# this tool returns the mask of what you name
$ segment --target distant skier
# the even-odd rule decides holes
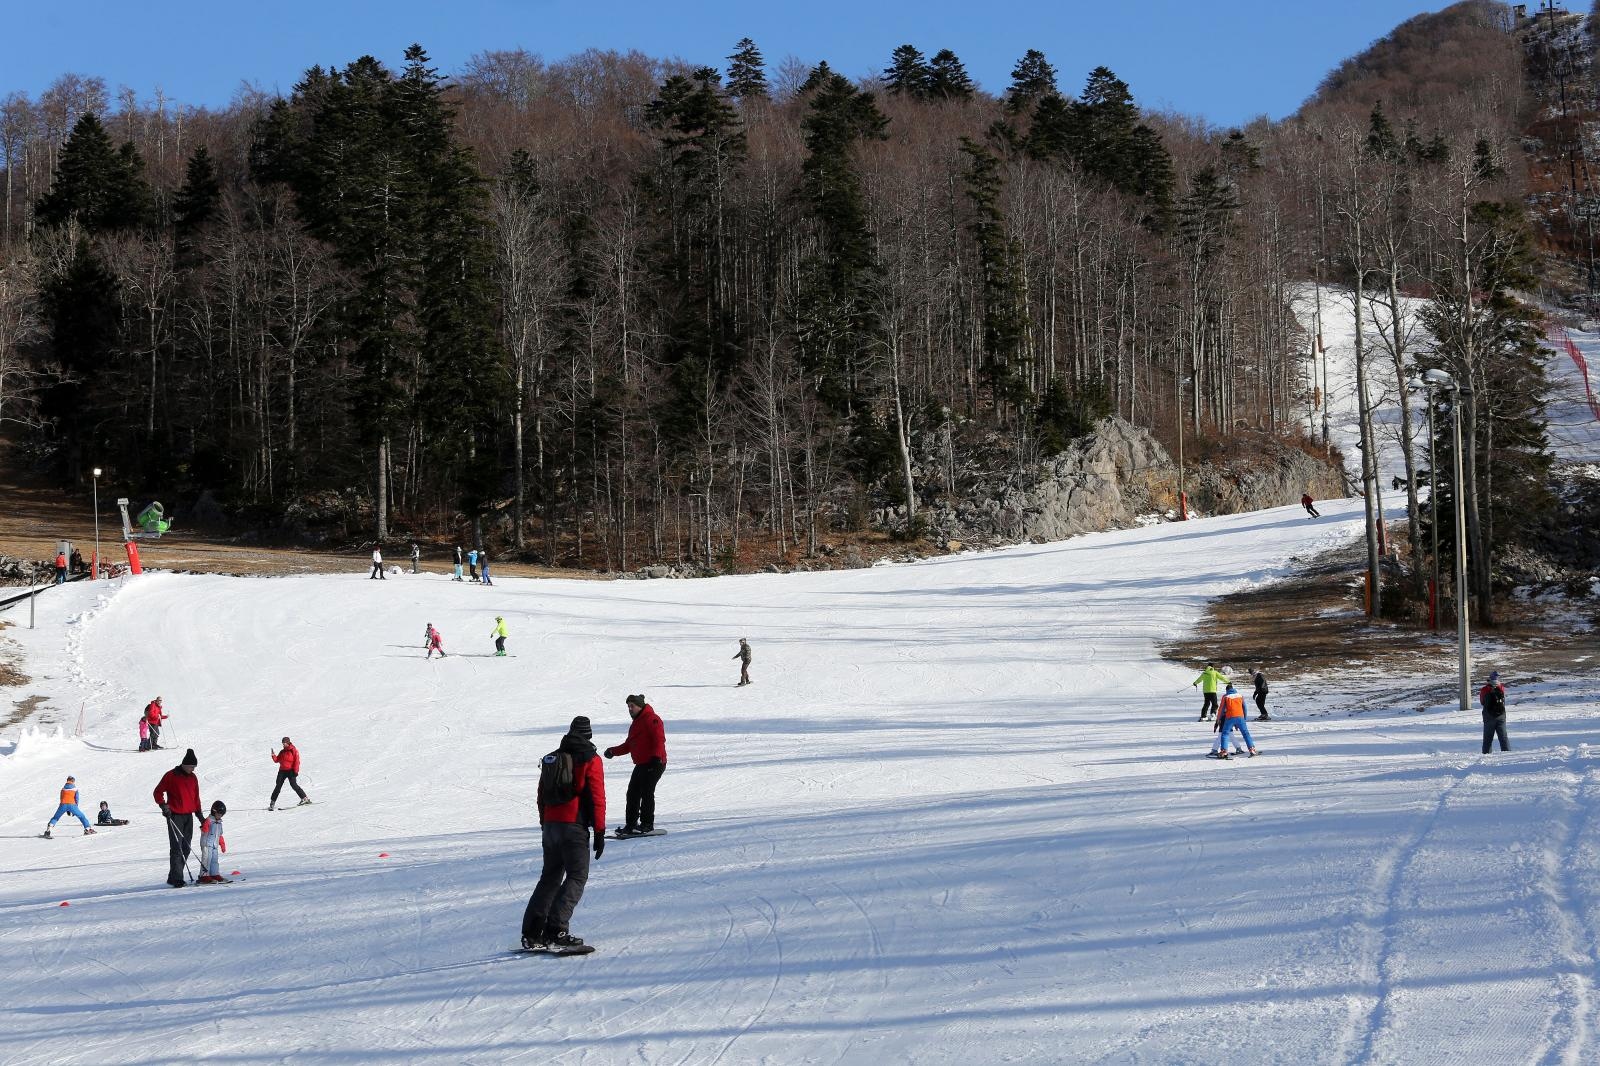
[[[733,657],[741,662],[741,668],[740,679],[736,687],[740,687],[751,683],[748,672],[752,657],[752,652],[746,638],[740,638],[739,649]]]
[[[412,568],[412,574],[419,574],[420,552],[419,545],[414,541],[410,548],[410,557]]]
[[[164,712],[162,697],[158,696],[145,709],[145,716],[148,726],[150,750],[161,750],[159,742],[162,724],[169,716]]]
[[[453,561],[454,575],[453,580],[459,582],[463,581],[463,549],[458,545],[454,548],[453,555]]]
[[[1507,733],[1506,689],[1499,681],[1498,671],[1492,671],[1487,682],[1478,692],[1482,714],[1483,730],[1482,755],[1491,753],[1494,738],[1498,737],[1502,753],[1510,750]]]
[[[490,565],[489,554],[486,549],[479,552],[480,577],[482,585],[492,585],[490,570]]]
[[[96,824],[103,827],[108,826],[123,826],[128,824],[128,820],[113,817],[107,801],[100,801]]]
[[[442,659],[446,654],[442,646],[442,634],[428,622],[425,631],[425,647],[427,651],[425,658],[431,659],[436,650]]]
[[[227,879],[220,875],[219,856],[227,851],[223,828],[223,819],[226,813],[226,805],[218,799],[211,805],[209,817],[203,820],[201,825],[200,852],[201,875],[197,879],[198,883],[225,883]]]
[[[138,720],[139,743],[138,751],[143,752],[151,751],[151,727],[147,714],[141,713]]]
[[[282,750],[271,753],[270,758],[279,766],[275,786],[269,801],[268,811],[273,811],[283,786],[287,782],[291,788],[300,798],[297,806],[312,802],[298,784],[297,779],[301,764],[300,752],[286,735],[282,740]]]
[[[501,657],[506,656],[505,643],[508,637],[508,629],[502,616],[496,616],[496,624],[490,633],[495,642],[496,656]]]
[[[1236,729],[1241,733],[1250,756],[1254,756],[1258,753],[1248,728],[1243,700],[1232,684],[1228,684],[1218,714],[1217,729],[1219,733],[1219,759],[1229,759],[1226,749],[1232,731]]]
[[[1313,497],[1308,493],[1304,493],[1301,498],[1301,504],[1310,518],[1320,517],[1320,512],[1315,508]]]
[[[372,570],[368,580],[373,579],[386,580],[383,569],[383,561],[380,549],[375,547],[372,552]]]
[[[90,821],[78,806],[79,792],[73,776],[69,775],[61,789],[58,807],[48,822],[43,834],[44,838],[50,838],[52,829],[60,818],[66,815],[74,816],[81,822],[85,835],[92,835],[96,832],[91,826]]]
[[[474,583],[478,581],[478,574],[477,565],[479,553],[476,548],[469,550],[467,554],[470,580]]]
[[[626,705],[631,721],[627,736],[623,743],[605,749],[604,756],[608,759],[618,755],[630,754],[634,765],[627,791],[624,826],[617,831],[618,837],[649,833],[654,829],[655,789],[666,767],[666,751],[663,722],[646,700],[643,694],[626,696]]]
[[[199,784],[196,773],[198,760],[192,748],[187,750],[180,764],[162,777],[153,791],[153,796],[167,824],[169,849],[169,871],[166,883],[173,887],[184,887],[187,860],[191,850],[195,818],[201,815],[202,808]]]
[[[55,577],[55,584],[59,585],[66,583],[68,572],[68,560],[66,554],[59,551],[54,561]]]
[[[1258,708],[1258,716],[1257,721],[1271,721],[1267,708],[1267,699],[1269,690],[1267,679],[1262,668],[1258,666],[1253,672],[1252,677],[1254,702]]]
[[[1219,670],[1211,663],[1207,663],[1201,674],[1192,682],[1191,687],[1200,686],[1204,697],[1203,708],[1197,721],[1205,721],[1218,710],[1218,683],[1227,684],[1229,680],[1225,674]]]
[[[578,948],[584,941],[569,934],[569,923],[587,883],[591,846],[594,860],[602,856],[605,840],[605,798],[603,766],[592,742],[592,729],[588,716],[575,716],[558,749],[543,758],[536,799],[541,827],[543,862],[541,875],[526,907],[522,924],[522,945],[526,948]]]

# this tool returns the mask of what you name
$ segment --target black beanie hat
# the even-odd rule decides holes
[[[592,740],[592,729],[590,719],[586,716],[579,715],[572,720],[569,730],[569,734],[585,740]]]
[[[185,755],[181,762],[181,765],[196,767],[198,764],[198,760],[193,748],[187,750]]]
[[[643,694],[635,695],[631,694],[626,697],[626,703],[643,708],[646,702],[645,698]]]

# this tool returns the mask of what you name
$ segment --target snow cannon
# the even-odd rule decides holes
[[[157,538],[170,530],[172,524],[170,520],[166,519],[163,506],[159,501],[153,501],[138,516],[135,520],[147,537]]]

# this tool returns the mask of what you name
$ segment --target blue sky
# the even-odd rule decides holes
[[[1002,91],[1016,58],[1029,47],[1041,48],[1060,72],[1063,89],[1076,91],[1091,68],[1104,63],[1129,82],[1143,106],[1181,110],[1227,126],[1263,113],[1278,118],[1294,110],[1330,68],[1414,14],[1448,7],[1446,0],[1341,0],[1337,5],[1296,0],[1042,0],[1018,3],[879,0],[680,0],[674,3],[627,0],[195,0],[14,0],[6,12],[7,38],[0,67],[0,96],[19,90],[35,95],[62,73],[98,74],[114,90],[125,84],[147,98],[159,84],[172,100],[201,105],[225,105],[243,80],[286,92],[312,64],[339,65],[367,52],[397,66],[405,45],[420,40],[443,70],[454,70],[476,51],[521,47],[554,59],[589,47],[630,49],[719,65],[739,37],[753,36],[771,64],[790,54],[809,62],[825,59],[850,76],[881,70],[895,45],[910,42],[927,53],[952,47],[986,89]]]

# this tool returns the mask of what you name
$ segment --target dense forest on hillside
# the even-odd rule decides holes
[[[908,537],[919,507],[950,491],[939,462],[979,446],[1021,469],[1114,413],[1196,453],[1271,439],[1324,442],[1315,341],[1293,323],[1291,288],[1310,278],[1349,283],[1384,338],[1361,388],[1392,389],[1420,321],[1401,295],[1427,295],[1438,360],[1501,397],[1528,372],[1529,323],[1509,294],[1531,283],[1518,142],[1526,117],[1522,43],[1506,6],[1471,0],[1409,22],[1331,75],[1296,117],[1229,130],[1142,109],[1114,71],[1057,72],[1044,51],[1026,51],[1002,94],[984,93],[942,41],[895,49],[877,78],[851,82],[825,63],[767,65],[760,42],[736,41],[714,66],[596,50],[554,61],[521,51],[487,52],[445,78],[421,50],[310,70],[285,100],[243,90],[228,109],[202,110],[67,74],[36,99],[16,93],[0,104],[0,160],[5,172],[0,278],[0,426],[69,479],[98,462],[124,483],[190,501],[207,491],[241,524],[262,526],[289,512],[342,513],[372,536],[486,537],[527,559],[624,569],[664,558],[724,569],[812,551],[826,532],[860,527],[874,508],[900,503]],[[1536,492],[1539,443],[1526,397],[1476,410],[1485,445],[1473,468],[1508,470],[1479,517],[1487,538],[1511,535]],[[1407,441],[1425,419],[1407,407]]]

